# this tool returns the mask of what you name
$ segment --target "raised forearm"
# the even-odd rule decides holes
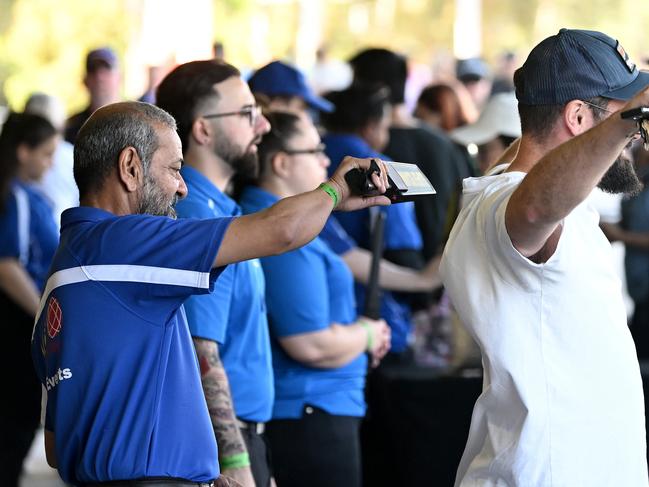
[[[630,140],[630,136],[634,131],[634,125],[621,119],[619,113],[616,113],[589,130],[554,149],[538,161],[512,195],[508,203],[506,213],[506,223],[508,232],[515,247],[525,255],[531,255],[540,250],[546,241],[565,217],[588,196]]]
[[[263,211],[235,219],[226,230],[214,263],[214,268],[234,262],[283,253],[305,245],[319,234],[334,207],[334,198],[321,188],[308,192],[285,198]],[[351,194],[343,175],[353,169],[369,169],[371,159],[358,159],[346,157],[327,184],[336,195],[337,210],[352,211],[375,205],[389,205],[391,200],[384,196],[359,196]],[[372,178],[378,193],[383,194],[388,186],[387,179],[387,170],[383,162],[378,161],[381,172],[380,176],[373,173]]]
[[[221,458],[241,453],[247,452],[246,447],[237,422],[230,391],[229,382],[219,355],[217,342],[198,338],[194,338],[194,343],[200,364],[202,385],[219,450],[219,454]]]
[[[0,288],[5,294],[28,314],[32,316],[36,315],[39,306],[40,294],[35,284],[25,269],[16,258],[4,258],[0,260]]]
[[[282,199],[274,205],[265,210],[235,219],[229,226],[215,260],[215,266],[223,265],[233,262],[282,253],[304,245],[317,236],[322,229],[333,208],[333,201],[322,189]]]

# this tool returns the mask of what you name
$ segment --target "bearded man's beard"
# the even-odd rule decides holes
[[[175,206],[178,200],[177,194],[174,194],[171,198],[165,194],[157,185],[155,181],[148,175],[146,175],[144,185],[140,192],[139,204],[137,214],[149,214],[155,216],[165,216],[176,219],[176,215]]]
[[[245,180],[254,180],[258,177],[259,171],[259,165],[257,153],[252,151],[252,146],[260,142],[259,136],[248,144],[244,151],[238,150],[238,148],[227,139],[219,139],[214,149],[214,153],[232,168],[236,176]]]
[[[598,184],[599,188],[608,193],[615,194],[624,193],[630,195],[636,195],[642,190],[643,186],[637,175],[632,162],[627,156],[621,154],[607,171]]]

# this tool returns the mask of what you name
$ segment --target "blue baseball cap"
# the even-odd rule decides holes
[[[553,105],[563,104],[575,99],[587,99],[599,96],[624,101],[628,100],[649,84],[649,73],[639,70],[618,41],[600,32],[563,28],[556,35],[546,38],[531,51],[523,66],[515,72],[514,77],[517,98],[520,103],[526,105]]]
[[[89,74],[99,67],[104,67],[112,70],[118,66],[118,58],[114,51],[108,47],[103,47],[89,51],[86,58],[86,70]]]
[[[485,61],[480,58],[474,57],[475,58],[461,59],[457,60],[456,65],[456,77],[461,81],[475,81],[489,77],[489,69]]]
[[[333,104],[327,100],[316,95],[307,84],[303,74],[296,68],[280,61],[274,61],[256,71],[248,81],[251,91],[264,94],[268,96],[279,96],[300,97],[311,107],[324,112],[332,112],[334,108]]]

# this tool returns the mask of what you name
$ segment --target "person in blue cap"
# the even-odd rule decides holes
[[[643,388],[635,349],[626,321],[625,308],[608,241],[598,225],[599,218],[587,199],[595,187],[614,193],[635,193],[641,186],[627,152],[639,128],[634,121],[621,118],[622,111],[649,104],[649,73],[639,71],[618,41],[597,31],[563,29],[536,45],[514,78],[522,131],[518,153],[509,166],[487,176],[464,180],[464,206],[451,232],[441,263],[442,277],[459,315],[481,348],[484,367],[483,392],[475,404],[468,441],[457,474],[455,486],[648,486]]]
[[[64,137],[67,142],[74,144],[78,132],[83,124],[95,110],[105,105],[119,101],[121,77],[117,55],[111,47],[102,47],[88,51],[85,64],[85,75],[83,81],[89,96],[89,103],[85,109],[71,116],[66,122]]]
[[[74,485],[147,486],[196,486],[230,485],[226,476],[220,476],[217,447],[199,373],[209,363],[198,362],[187,324],[183,303],[191,296],[213,291],[215,283],[227,264],[288,251],[310,242],[319,232],[333,209],[354,210],[373,204],[390,204],[387,196],[355,197],[344,180],[347,170],[370,168],[370,161],[349,158],[336,175],[312,191],[286,199],[261,212],[245,216],[202,219],[175,219],[175,203],[188,194],[181,170],[183,163],[182,147],[174,119],[162,109],[139,101],[111,104],[94,112],[80,131],[75,145],[74,172],[82,206],[63,212],[60,244],[55,254],[38,309],[31,344],[32,357],[39,378],[48,395],[45,416],[45,446],[48,463],[57,468],[64,482]],[[201,136],[211,108],[207,102],[197,107],[197,134]],[[387,188],[386,168],[381,162],[381,176],[372,175],[380,195]],[[247,121],[248,113],[236,115]]]
[[[223,474],[235,479],[245,487],[265,487],[269,485],[271,476],[263,431],[266,423],[271,417],[274,395],[270,343],[266,313],[264,276],[259,261],[255,259],[231,265],[224,271],[211,294],[190,297],[185,304],[189,327],[202,368],[202,383],[219,449],[219,460]],[[223,62],[211,61],[196,61],[180,65],[164,78],[158,89],[158,106],[169,112],[178,122],[178,132],[182,142],[185,164],[181,171],[190,193],[176,207],[180,218],[207,218],[237,216],[242,213],[236,202],[225,193],[233,177],[254,177],[258,174],[257,144],[270,127],[236,68]]]
[[[281,61],[274,61],[258,69],[248,81],[251,91],[256,95],[260,94],[268,98],[268,110],[285,109],[295,111],[303,111],[307,109],[316,112],[331,112],[334,108],[331,102],[315,94],[309,86],[303,73],[295,67]]]

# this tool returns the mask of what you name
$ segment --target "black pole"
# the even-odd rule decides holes
[[[380,311],[381,291],[379,284],[380,264],[383,252],[384,229],[385,221],[385,213],[378,209],[374,213],[373,221],[371,229],[371,247],[372,257],[368,282],[366,292],[363,315],[375,320],[380,319],[381,315]]]

